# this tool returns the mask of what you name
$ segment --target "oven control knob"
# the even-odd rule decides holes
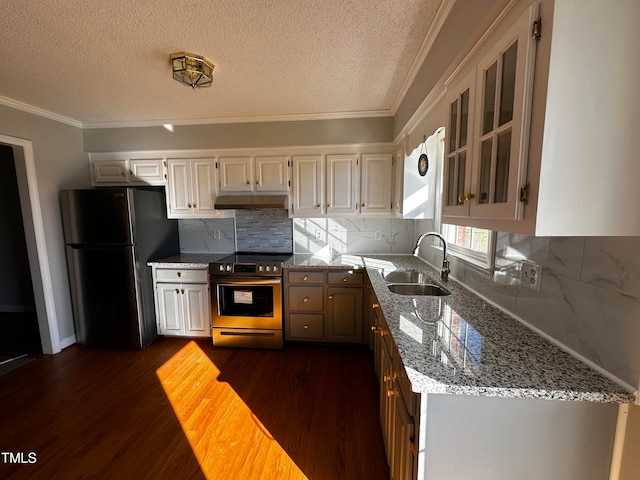
[[[261,272],[263,271],[264,267],[261,265],[258,266],[258,271]]]
[[[270,265],[268,265],[266,266],[266,270],[267,272],[271,271],[271,269]]]
[[[224,265],[222,264],[219,265],[219,270],[222,271],[224,271]]]
[[[231,271],[231,266],[232,265],[228,264],[226,266],[226,271],[229,272]]]
[[[276,273],[278,272],[278,267],[279,266],[275,265],[273,267],[273,272]]]

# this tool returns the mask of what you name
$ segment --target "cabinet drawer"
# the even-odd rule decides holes
[[[327,279],[329,284],[338,285],[355,285],[362,286],[364,278],[363,272],[356,271],[352,270],[334,271],[328,272]]]
[[[319,339],[323,338],[323,314],[290,314],[289,319],[289,334],[291,338],[310,339]]]
[[[323,312],[323,286],[288,286],[289,306],[289,310],[298,311],[310,311]]]
[[[323,284],[323,271],[299,271],[295,270],[288,272],[287,277],[289,283]]]
[[[207,283],[208,281],[207,269],[191,269],[169,268],[158,268],[156,271],[156,282],[176,282]]]

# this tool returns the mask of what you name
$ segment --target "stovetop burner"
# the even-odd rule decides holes
[[[289,259],[293,255],[282,253],[254,252],[237,252],[210,264],[210,275],[241,275],[250,276],[254,275],[265,276],[282,276],[282,264]]]

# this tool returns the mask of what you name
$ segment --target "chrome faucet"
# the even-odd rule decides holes
[[[443,260],[441,272],[441,278],[444,282],[448,281],[448,276],[450,272],[449,266],[449,262],[447,258],[447,244],[446,240],[440,233],[436,232],[428,232],[421,235],[418,239],[412,253],[413,255],[417,255],[421,241],[428,236],[435,236],[440,239],[443,245]]]

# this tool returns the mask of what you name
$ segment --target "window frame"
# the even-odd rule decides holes
[[[469,228],[488,231],[488,246],[486,254],[469,248],[452,243],[447,239],[448,251],[449,255],[455,257],[456,259],[465,263],[488,274],[492,274],[495,269],[495,257],[497,232],[493,230],[454,224],[440,223],[439,231],[446,238],[445,230],[446,226],[451,225],[457,227]]]

